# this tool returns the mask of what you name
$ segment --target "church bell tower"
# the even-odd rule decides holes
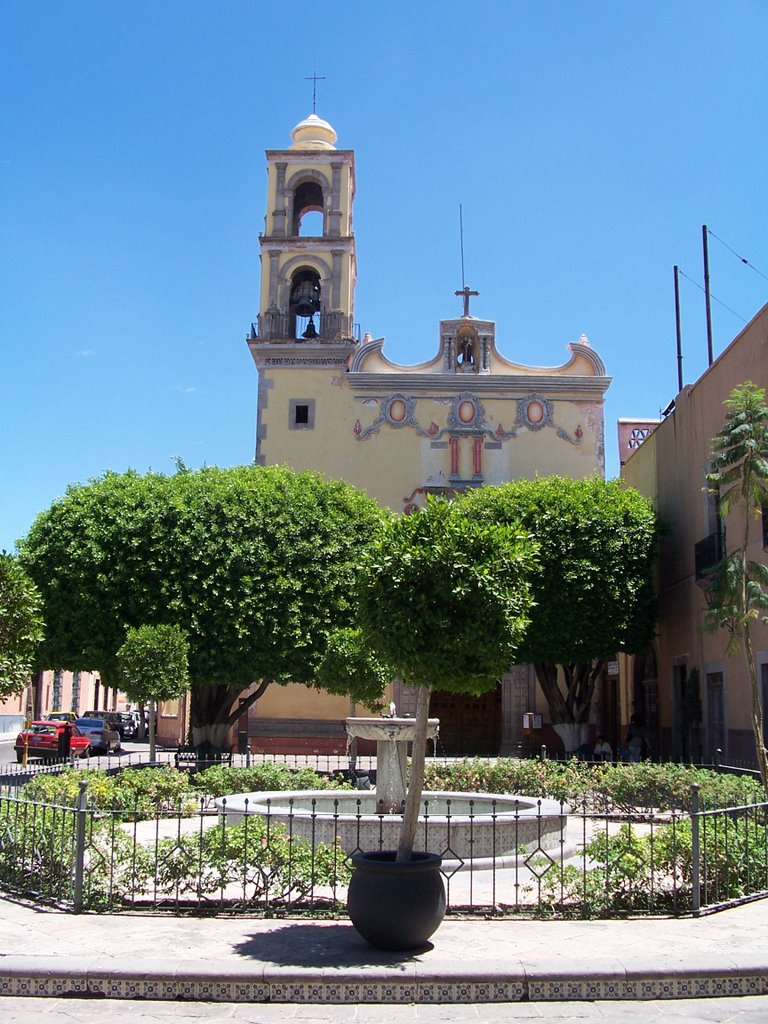
[[[354,290],[356,277],[355,244],[352,227],[352,209],[355,191],[354,152],[334,148],[337,136],[331,124],[312,113],[292,130],[292,144],[287,150],[270,150],[266,152],[268,177],[267,210],[264,233],[260,237],[261,283],[258,319],[252,326],[249,342],[255,359],[261,343],[296,346],[305,343],[353,343]]]

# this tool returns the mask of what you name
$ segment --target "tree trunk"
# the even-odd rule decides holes
[[[228,722],[220,722],[199,726],[191,726],[193,745],[198,756],[205,760],[215,761],[220,759],[221,752],[229,749],[229,742],[231,731],[231,727]]]
[[[749,615],[750,605],[748,587],[748,576],[749,568],[748,551],[751,514],[750,501],[746,501],[743,543],[741,551],[741,596],[742,646],[751,692],[752,720],[757,760],[764,792],[768,793],[768,755],[765,748],[763,714],[753,650]],[[748,494],[749,477],[745,489]]]
[[[589,728],[587,723],[553,723],[553,728],[563,743],[566,755],[571,756],[577,753],[582,743],[586,742]]]
[[[156,719],[157,705],[156,701],[152,700],[149,703],[149,752],[150,762],[154,762],[156,758]],[[143,717],[143,707],[142,709],[142,719]]]
[[[765,748],[763,711],[761,703],[755,662],[752,647],[750,630],[747,626],[743,640],[743,648],[751,691],[752,718],[757,760],[764,792],[768,793],[768,754]]]
[[[411,860],[423,789],[430,696],[430,688],[420,684],[417,693],[416,715],[415,717],[410,776],[396,858],[396,862],[407,862]]]
[[[263,694],[269,685],[269,680],[262,680],[257,689],[240,703],[241,695],[247,687],[229,686],[223,684],[193,687],[191,691],[190,708],[190,730],[193,744],[200,755],[210,759],[217,759],[222,750],[228,749],[231,728]]]
[[[604,660],[592,662],[577,662],[561,666],[565,683],[565,694],[562,690],[558,675],[558,664],[537,661],[534,666],[536,675],[547,702],[551,723],[564,745],[566,754],[573,754],[587,738],[591,706],[596,682],[603,668]]]

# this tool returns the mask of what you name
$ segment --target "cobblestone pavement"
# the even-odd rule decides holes
[[[95,999],[48,999],[5,997],[0,1005],[3,1024],[89,1024],[184,1024],[228,1022],[247,1024],[276,1024],[283,1021],[294,1021],[303,1024],[438,1024],[455,1021],[475,1024],[528,1024],[532,1021],[578,1022],[582,1024],[699,1024],[766,1024],[768,1020],[768,996],[744,997],[694,1000],[570,1002],[418,1005],[387,1005],[261,1004],[136,1001]]]

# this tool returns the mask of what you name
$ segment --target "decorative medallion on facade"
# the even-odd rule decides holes
[[[383,397],[379,402],[379,413],[373,423],[365,430],[361,430],[359,419],[356,423],[354,430],[357,440],[364,441],[374,434],[378,434],[383,423],[395,428],[410,427],[415,428],[418,435],[426,437],[432,436],[432,424],[429,430],[424,430],[419,424],[415,416],[415,398],[398,393]]]
[[[544,427],[552,427],[556,430],[557,436],[574,445],[581,445],[583,436],[583,431],[580,425],[576,429],[574,436],[553,421],[553,401],[538,394],[531,394],[520,399],[517,404],[517,417],[516,426],[523,427],[536,432]]]
[[[484,429],[485,414],[482,404],[476,397],[469,393],[463,393],[453,400],[451,408],[447,418],[447,427],[453,431],[475,431]]]
[[[484,435],[492,442],[502,442],[516,437],[520,427],[535,431],[548,427],[555,429],[557,436],[573,445],[581,445],[584,431],[579,423],[572,436],[565,428],[556,424],[553,417],[553,401],[538,394],[530,394],[517,400],[516,420],[511,430],[505,430],[500,422],[494,427],[487,422],[483,403],[473,394],[466,392],[446,401],[450,408],[443,429],[433,419],[426,430],[422,427],[416,415],[416,398],[399,392],[387,395],[377,400],[378,414],[371,425],[363,429],[359,418],[355,421],[353,432],[357,440],[363,441],[380,432],[383,423],[396,429],[407,427],[413,428],[418,436],[436,441],[447,435]]]

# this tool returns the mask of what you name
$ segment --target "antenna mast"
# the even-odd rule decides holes
[[[460,224],[460,245],[461,267],[461,285],[462,291],[466,288],[465,281],[464,254],[463,222],[463,213],[462,204],[459,204]]]

